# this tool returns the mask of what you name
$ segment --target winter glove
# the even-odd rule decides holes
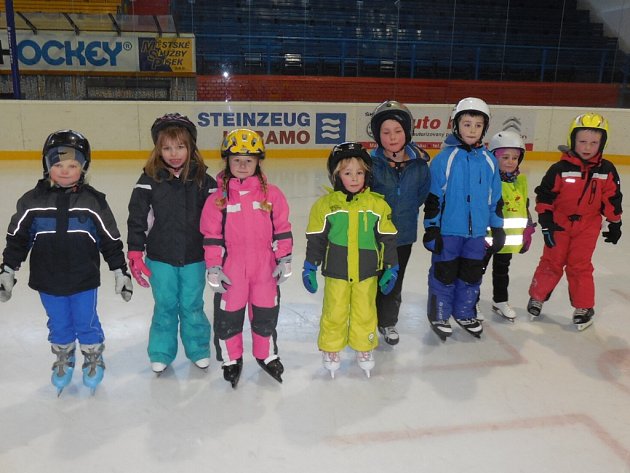
[[[532,236],[535,232],[536,223],[532,223],[527,225],[523,232],[523,241],[521,250],[518,252],[522,254],[525,253],[529,250],[532,240]]]
[[[388,295],[392,291],[394,287],[398,277],[399,265],[395,265],[386,269],[381,277],[379,281],[379,286],[380,290],[383,295]]]
[[[622,234],[621,229],[622,221],[616,222],[608,222],[608,228],[606,232],[602,232],[602,236],[605,237],[605,241],[616,245]]]
[[[226,285],[230,285],[232,284],[231,280],[227,277],[223,271],[221,266],[214,266],[207,269],[207,280],[213,292],[224,294],[227,290]]]
[[[133,287],[131,277],[127,271],[126,267],[114,269],[115,285],[115,293],[120,294],[123,300],[127,302],[131,299],[133,292]]]
[[[423,244],[426,249],[431,252],[435,254],[441,254],[443,247],[443,241],[440,232],[440,227],[435,226],[431,226],[425,229],[425,233],[423,237]]]
[[[492,240],[492,244],[486,250],[487,254],[493,254],[498,253],[502,249],[505,244],[506,236],[504,229],[501,227],[491,227]]]
[[[14,286],[17,281],[15,278],[15,271],[7,265],[3,264],[0,267],[0,302],[6,302],[10,299],[12,294],[12,290]]]
[[[553,218],[553,213],[550,211],[545,211],[539,215],[539,223],[540,223],[544,239],[545,245],[550,248],[554,247],[555,245],[554,233],[557,231],[564,231],[564,228],[556,224]]]
[[[318,289],[318,285],[316,277],[317,266],[306,260],[305,259],[303,268],[302,277],[303,284],[307,291],[311,293],[316,293]]]
[[[150,286],[149,282],[145,279],[144,279],[143,275],[150,278],[152,274],[144,262],[143,257],[144,255],[142,251],[129,251],[128,254],[129,266],[131,273],[140,286],[146,288]]]
[[[292,273],[291,260],[291,255],[289,255],[279,259],[277,262],[277,265],[272,274],[272,277],[276,279],[278,285],[286,281],[290,277]]]

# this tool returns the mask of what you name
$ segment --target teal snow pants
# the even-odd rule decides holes
[[[175,359],[178,347],[178,328],[187,358],[194,362],[200,359],[210,357],[210,324],[203,310],[204,302],[203,297],[205,286],[205,262],[200,262],[178,267],[164,263],[151,260],[147,258],[146,263],[152,274],[150,281],[155,302],[153,316],[149,335],[148,354],[151,362],[160,362],[168,365]]]

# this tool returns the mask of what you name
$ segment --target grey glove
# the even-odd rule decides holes
[[[126,268],[119,268],[114,270],[115,284],[115,293],[120,294],[123,300],[127,302],[131,299],[133,292],[133,287],[131,277],[128,272]]]
[[[222,266],[214,266],[207,269],[207,281],[211,288],[213,292],[221,293],[225,293],[227,289],[224,284],[231,285],[231,281],[225,274],[222,270]]]
[[[0,267],[0,302],[6,302],[10,299],[12,294],[12,290],[16,282],[15,275],[15,271],[7,265],[3,264]]]
[[[284,282],[291,276],[292,272],[291,262],[292,258],[290,254],[286,256],[281,258],[277,261],[277,265],[272,274],[272,275],[277,281],[278,285]]]

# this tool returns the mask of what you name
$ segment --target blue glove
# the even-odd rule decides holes
[[[539,215],[539,222],[541,226],[541,230],[543,234],[545,245],[550,248],[554,247],[555,245],[554,233],[557,231],[564,231],[564,228],[555,223],[553,217],[553,213],[550,211],[545,211]]]
[[[313,294],[317,292],[318,286],[316,276],[317,266],[306,260],[305,259],[303,268],[302,277],[303,284],[307,291]]]
[[[392,291],[394,287],[398,277],[399,265],[395,265],[386,269],[381,277],[379,281],[379,286],[380,290],[383,295],[388,295]]]
[[[440,231],[440,227],[435,226],[431,226],[425,229],[425,233],[423,237],[423,244],[425,248],[435,254],[441,254],[443,247],[443,242]]]

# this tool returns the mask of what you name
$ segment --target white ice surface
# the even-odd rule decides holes
[[[491,290],[489,279],[483,283],[481,305],[487,319],[481,341],[456,328],[453,337],[444,344],[430,331],[426,319],[426,278],[430,257],[420,244],[415,245],[405,281],[399,327],[402,341],[395,349],[382,344],[376,352],[376,366],[369,380],[361,373],[349,351],[343,353],[342,367],[333,381],[322,367],[316,343],[322,294],[309,295],[302,287],[300,273],[305,247],[304,231],[308,212],[326,180],[324,161],[315,159],[265,161],[264,165],[270,180],[281,187],[289,199],[295,240],[293,277],[283,285],[278,340],[285,373],[282,386],[263,373],[247,351],[243,374],[237,391],[223,380],[219,363],[214,358],[207,373],[195,368],[180,352],[171,369],[158,379],[150,370],[146,348],[152,305],[151,291],[137,287],[131,302],[125,303],[113,292],[113,277],[103,264],[103,284],[99,294],[99,312],[107,339],[105,379],[93,397],[81,383],[80,369],[59,399],[49,379],[53,358],[47,340],[46,318],[37,293],[27,287],[28,263],[20,271],[12,300],[0,306],[0,473],[172,472],[176,471],[291,472],[538,472],[630,472],[630,232],[615,246],[600,242],[594,258],[597,296],[595,325],[580,334],[573,329],[565,279],[545,306],[542,321],[530,322],[525,310],[529,282],[542,250],[542,237],[537,231],[529,254],[512,259],[510,299],[519,317],[513,325],[490,314]],[[91,183],[106,194],[125,237],[128,195],[143,166],[141,161],[97,161],[92,164]],[[34,161],[0,162],[0,228],[5,232],[17,200],[41,175],[40,163]],[[525,163],[531,194],[549,163]],[[620,167],[623,185],[630,181],[630,167]],[[206,292],[206,311],[212,317],[210,291]],[[219,163],[208,161],[215,173]]]

